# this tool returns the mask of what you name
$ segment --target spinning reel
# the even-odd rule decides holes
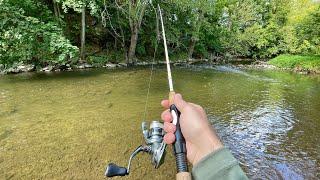
[[[158,168],[163,162],[165,151],[166,145],[163,141],[163,137],[165,133],[163,129],[163,124],[157,121],[153,121],[150,123],[150,127],[151,128],[147,129],[147,124],[146,122],[142,122],[142,131],[145,141],[145,145],[141,145],[136,148],[130,156],[127,168],[123,167],[121,167],[113,163],[108,164],[105,174],[108,177],[129,175],[131,162],[134,157],[139,153],[142,152],[146,152],[151,155],[151,163],[155,166],[153,167]]]

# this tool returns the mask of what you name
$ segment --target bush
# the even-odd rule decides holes
[[[62,64],[72,58],[76,57],[78,53],[78,48],[70,44],[69,40],[64,37],[62,29],[58,27],[56,23],[51,21],[47,22],[43,22],[35,17],[26,16],[24,10],[16,6],[12,5],[7,1],[0,1],[0,8],[0,64],[4,64],[7,68],[11,66],[16,62],[23,62],[35,64],[53,64],[58,63]]]
[[[313,56],[291,55],[281,55],[269,61],[269,64],[271,64],[277,67],[282,68],[293,69],[297,69],[313,71],[320,71],[320,56]]]

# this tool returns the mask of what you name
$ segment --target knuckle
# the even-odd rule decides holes
[[[189,111],[193,109],[191,105],[189,104],[187,104],[184,108],[185,111]]]

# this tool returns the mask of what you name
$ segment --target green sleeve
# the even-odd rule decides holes
[[[248,179],[247,177],[239,165],[238,161],[234,158],[230,151],[226,148],[222,148],[218,150],[214,152],[213,152],[205,157],[193,167],[192,172],[192,174],[193,180],[217,180],[221,179],[226,180],[244,180]]]

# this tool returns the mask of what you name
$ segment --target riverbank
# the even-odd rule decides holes
[[[30,64],[26,64],[20,63],[6,69],[3,65],[0,64],[0,75],[7,74],[15,74],[29,72],[50,72],[69,71],[85,69],[98,68],[114,69],[115,68],[124,68],[138,66],[164,65],[167,63],[164,61],[157,61],[153,62],[145,61],[141,61],[133,64],[121,63],[107,63],[103,64],[99,63],[89,63],[67,64],[63,64],[49,65],[42,67],[37,67],[34,65]],[[189,65],[199,63],[204,63],[209,61],[206,59],[191,59],[189,60],[177,60],[173,62],[171,62],[174,66],[179,65]]]
[[[272,59],[267,63],[273,65],[278,68],[288,70],[294,71],[295,72],[308,74],[311,73],[315,73],[319,74],[320,72],[320,56],[312,55],[308,56],[296,55],[281,55],[274,58]]]
[[[206,64],[210,66],[223,65],[228,65],[232,66],[236,68],[244,69],[277,70],[292,71],[296,73],[303,74],[320,74],[320,56],[307,56],[285,55],[281,55],[277,57],[268,61],[268,60],[238,59],[225,60],[222,58],[215,58],[211,60],[205,59],[174,60],[170,63],[174,66],[178,66],[200,64]],[[140,61],[133,64],[121,63],[104,63],[106,64],[98,63],[89,63],[67,64],[62,65],[60,64],[54,65],[50,65],[43,67],[36,67],[35,65],[25,64],[17,64],[10,68],[6,69],[0,64],[0,74],[15,74],[27,72],[50,72],[69,71],[86,69],[97,68],[105,68],[107,69],[122,68],[142,66],[160,65],[164,65],[167,63],[164,61],[157,61],[153,62],[149,61]]]

